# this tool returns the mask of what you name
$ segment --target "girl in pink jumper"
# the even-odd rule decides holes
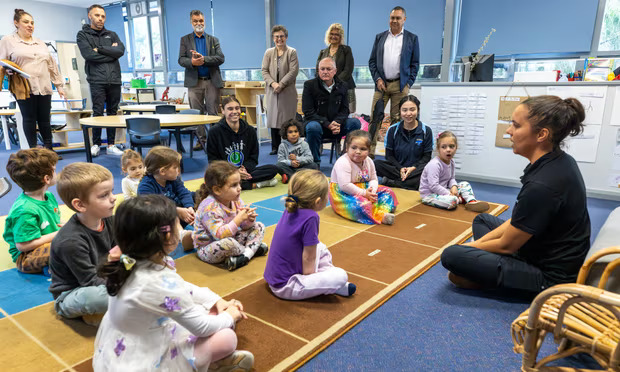
[[[192,236],[198,257],[205,262],[215,264],[224,262],[228,270],[234,270],[245,265],[255,256],[261,256],[267,254],[268,246],[263,242],[265,227],[263,223],[256,221],[256,209],[245,205],[240,198],[241,190],[241,177],[237,168],[225,161],[216,161],[211,163],[205,172],[203,184],[197,194],[199,205],[197,209]]]
[[[432,159],[425,167],[422,173],[419,191],[422,198],[422,203],[428,205],[448,210],[455,209],[459,203],[464,204],[466,209],[477,212],[483,212],[489,209],[489,205],[485,202],[476,200],[472,189],[469,183],[464,181],[457,184],[455,177],[455,166],[453,158],[457,149],[457,138],[451,131],[444,131],[438,136],[437,143],[438,156]]]
[[[336,213],[350,220],[366,224],[394,224],[394,212],[398,203],[396,196],[390,188],[378,185],[378,181],[373,161],[368,157],[370,146],[370,139],[367,132],[360,130],[355,130],[348,135],[345,142],[346,153],[339,158],[332,169],[329,197],[331,206]]]

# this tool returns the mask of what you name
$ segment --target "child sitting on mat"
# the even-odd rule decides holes
[[[329,197],[330,204],[336,213],[350,220],[366,224],[384,224],[391,225],[394,221],[394,212],[398,203],[397,199],[393,191],[385,186],[379,186],[374,164],[368,156],[371,142],[367,132],[360,130],[355,130],[348,135],[345,142],[346,153],[337,160],[332,170]]]
[[[122,191],[124,196],[124,200],[127,200],[133,197],[137,196],[140,182],[144,175],[144,164],[141,155],[137,152],[131,149],[128,149],[122,152],[121,163],[122,172],[127,175],[122,181]]]
[[[148,370],[175,371],[234,371],[250,371],[253,365],[253,355],[247,351],[236,351],[237,337],[233,329],[236,322],[247,318],[243,311],[243,305],[237,300],[226,301],[206,287],[199,287],[185,281],[176,273],[174,261],[168,256],[179,245],[181,229],[173,201],[161,195],[147,195],[136,197],[122,203],[117,209],[113,229],[118,245],[110,250],[106,262],[99,266],[98,275],[104,279],[109,297],[109,310],[104,317],[97,334],[94,347],[93,366],[94,371],[144,371]]]
[[[278,149],[278,160],[276,166],[282,176],[282,183],[286,184],[295,172],[303,168],[310,169],[318,169],[317,165],[314,163],[312,154],[308,144],[300,137],[302,133],[302,126],[297,120],[291,119],[282,126],[280,133],[282,137],[282,141]]]
[[[444,131],[437,137],[437,144],[438,156],[432,159],[425,167],[421,176],[419,191],[422,198],[422,203],[428,205],[448,210],[455,209],[459,203],[465,204],[465,209],[477,212],[483,212],[489,209],[489,205],[485,202],[476,200],[470,184],[464,181],[457,184],[455,177],[455,164],[453,158],[457,149],[457,138],[451,131]]]
[[[252,257],[265,255],[269,247],[263,242],[265,227],[263,223],[256,221],[256,209],[245,205],[240,198],[241,190],[241,177],[238,168],[225,161],[213,161],[205,171],[204,181],[197,194],[197,211],[192,238],[199,258],[208,263],[215,264],[223,262],[229,271],[247,265]]]
[[[331,254],[325,245],[319,241],[319,217],[318,212],[325,208],[328,198],[329,183],[325,176],[318,170],[301,170],[293,175],[289,184],[288,195],[286,199],[286,209],[278,223],[274,233],[271,251],[268,257],[264,277],[273,293],[279,298],[291,300],[301,300],[325,294],[338,294],[342,296],[351,296],[356,290],[356,286],[348,281],[347,273],[342,269],[333,266]]]

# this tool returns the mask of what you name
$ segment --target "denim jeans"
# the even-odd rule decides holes
[[[55,302],[54,308],[58,315],[68,318],[75,318],[83,315],[102,314],[107,311],[108,303],[108,295],[106,287],[103,284],[98,286],[79,287],[68,291],[62,292]]]
[[[320,151],[322,139],[324,138],[335,137],[328,129],[323,127],[319,122],[313,121],[308,121],[305,126],[306,141],[310,147],[313,157],[314,163],[320,163],[321,159],[321,155]],[[345,136],[350,132],[361,128],[361,122],[356,118],[348,118],[341,127],[337,136]]]

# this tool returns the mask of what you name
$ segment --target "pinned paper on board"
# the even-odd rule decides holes
[[[523,96],[501,96],[499,101],[498,120],[503,121],[510,122],[512,119],[512,114],[518,105],[529,97]]]
[[[618,174],[610,174],[608,177],[608,186],[616,188],[620,188],[620,175]]]
[[[567,137],[565,140],[564,150],[574,158],[578,162],[583,162],[594,163],[596,160],[596,155],[598,150],[601,128],[599,125],[586,125],[582,133],[574,137]]]
[[[571,97],[578,99],[583,105],[586,115],[584,122],[586,124],[600,125],[602,124],[606,98],[607,86],[585,86],[581,87],[559,86],[549,86],[547,89],[547,94],[559,96],[561,98],[565,99]]]
[[[506,133],[506,131],[510,125],[511,124],[499,123],[497,125],[495,141],[495,146],[497,147],[508,148],[512,148],[512,142],[510,139],[510,135]]]

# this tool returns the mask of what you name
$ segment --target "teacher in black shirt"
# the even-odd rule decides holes
[[[475,241],[446,248],[441,257],[442,265],[450,271],[449,278],[456,285],[463,288],[496,288],[536,293],[556,284],[574,282],[590,246],[590,221],[587,209],[585,186],[582,176],[574,159],[560,148],[560,144],[568,135],[575,136],[582,132],[585,113],[582,104],[575,98],[562,99],[555,96],[539,96],[527,99],[514,110],[511,126],[507,130],[513,144],[513,152],[527,158],[530,162],[521,178],[522,186],[513,209],[512,218],[505,221],[487,214],[481,214],[475,218],[472,227]]]

